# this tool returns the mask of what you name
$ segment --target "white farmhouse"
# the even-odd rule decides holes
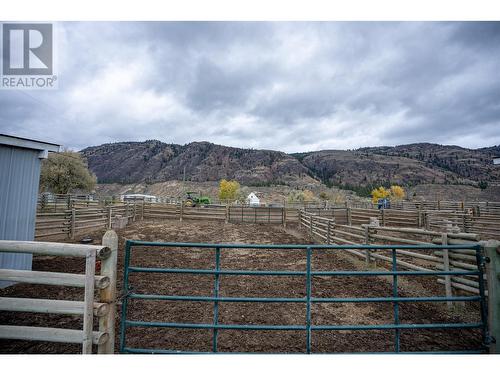
[[[251,206],[260,206],[260,200],[254,192],[251,192],[248,196],[245,202]]]

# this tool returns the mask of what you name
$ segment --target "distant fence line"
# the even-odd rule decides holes
[[[287,221],[298,221],[298,210],[293,208],[275,207],[261,207],[239,206],[228,205],[224,206],[218,205],[214,205],[195,207],[186,207],[181,204],[174,205],[151,203],[144,203],[144,213],[143,217],[146,219],[164,219],[191,220],[211,220],[238,223],[277,224],[286,224]]]
[[[44,194],[40,194],[38,198],[37,212],[63,212],[72,208],[79,208],[102,207],[119,203],[143,203],[179,204],[185,200],[180,198],[170,197],[156,197],[154,201],[144,199],[140,197],[136,199],[126,199],[122,201],[117,197],[105,197],[95,198],[91,195],[54,194],[48,195]],[[289,202],[285,200],[277,202],[272,202],[265,204],[258,205],[257,207],[284,207],[301,209],[304,208],[320,208],[324,209],[339,206],[329,202],[323,201],[319,202],[315,201]],[[224,206],[228,205],[233,206],[245,206],[249,207],[251,205],[231,200],[212,199],[210,206]],[[347,203],[344,203],[345,207],[347,207]],[[357,204],[360,205],[359,201]]]
[[[180,203],[176,204],[152,203],[140,201],[115,204],[101,207],[97,206],[66,209],[60,212],[38,212],[37,217],[35,238],[65,234],[72,239],[77,232],[93,228],[111,228],[118,220],[155,219],[198,220],[211,220],[238,223],[249,223],[283,225],[298,223],[300,208],[286,206],[282,207],[260,207],[225,205],[212,205],[188,207]],[[304,211],[318,216],[335,219],[336,223],[351,226],[358,226],[370,223],[374,218],[384,227],[420,228],[432,231],[448,231],[451,226],[454,231],[468,233],[478,233],[485,239],[500,239],[500,215],[482,213],[479,217],[470,209],[464,211],[419,209],[418,210],[353,208],[342,206],[327,208],[305,208]]]
[[[94,200],[91,195],[82,195],[60,194],[39,194],[37,204],[37,212],[63,212],[66,210],[73,208],[80,208],[97,207],[101,204],[98,200]]]
[[[391,202],[391,208],[410,210],[447,210],[464,211],[469,209],[473,211],[475,215],[479,216],[482,214],[491,214],[500,215],[500,202],[478,201],[455,201],[437,200],[435,201],[399,201]]]
[[[428,200],[424,201],[408,200],[392,200],[390,208],[401,210],[449,210],[458,211],[473,210],[475,215],[488,214],[500,215],[500,202],[488,201],[470,201]],[[103,206],[120,202],[119,196],[96,197],[92,195],[60,194],[39,194],[38,201],[38,209],[50,211],[97,206]],[[360,201],[347,198],[346,202],[336,203],[325,200],[297,201],[292,202],[286,199],[268,202],[260,207],[281,207],[285,206],[291,208],[319,208],[328,209],[334,207],[344,207],[372,209],[377,209],[377,203],[373,203],[369,201]],[[184,198],[178,197],[157,196],[155,201],[149,203],[178,204],[182,202]],[[243,203],[230,200],[212,199],[212,204],[217,205],[230,205],[241,206]],[[142,198],[138,197],[136,202],[143,202]],[[135,200],[127,200],[126,201],[132,202]]]
[[[298,222],[298,210],[292,208],[233,206],[226,206],[214,205],[194,207],[187,207],[182,204],[170,204],[139,202],[125,202],[104,207],[82,208],[74,208],[60,212],[38,212],[36,217],[35,238],[39,238],[62,235],[72,239],[78,233],[92,229],[106,228],[110,229],[122,225],[122,221],[126,222],[147,219],[172,219],[181,221],[186,220],[212,220],[224,222],[241,223],[276,224],[286,224],[287,221]]]

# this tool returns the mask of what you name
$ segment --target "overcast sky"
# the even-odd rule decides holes
[[[426,142],[453,144],[474,148],[500,144],[500,22],[492,23],[377,23],[332,22],[328,23],[201,23],[179,22],[149,23],[85,23],[56,23],[57,70],[59,86],[56,90],[0,91],[0,132],[59,143],[74,149],[110,142],[154,139],[181,144],[203,140],[236,147],[274,149],[289,152]]]

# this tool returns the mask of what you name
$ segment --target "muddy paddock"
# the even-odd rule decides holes
[[[123,260],[125,239],[171,242],[247,243],[262,244],[303,244],[312,243],[311,239],[297,230],[275,226],[193,221],[173,221],[141,221],[117,231],[119,236],[118,271],[118,297],[122,295]],[[305,325],[306,307],[304,303],[249,303],[219,302],[219,324],[270,325]],[[223,352],[283,352],[304,353],[306,346],[306,331],[260,331],[218,330],[218,351]],[[209,329],[152,328],[129,327],[126,333],[126,347],[211,352],[213,331]],[[220,297],[289,297],[304,298],[306,291],[304,276],[242,276],[220,275]],[[127,319],[132,320],[213,324],[214,302],[159,301],[133,300],[129,302]],[[392,303],[314,303],[311,308],[312,325],[369,325],[394,323]],[[369,352],[392,351],[394,347],[394,331],[312,331],[311,352]],[[222,249],[220,268],[252,270],[305,270],[306,259],[305,250]],[[164,274],[141,274],[131,273],[130,284],[135,293],[202,296],[213,296],[214,275]],[[478,349],[482,342],[480,329],[401,330],[401,351],[468,350]],[[321,277],[317,276],[312,279],[312,297],[392,297],[392,277]],[[131,266],[174,268],[215,268],[214,249],[191,249],[145,247],[132,250]],[[450,323],[475,322],[479,320],[479,307],[477,303],[461,303],[449,311],[445,303],[431,302],[421,303],[399,303],[401,323]],[[78,316],[0,312],[0,324],[42,326],[81,329],[83,320]],[[82,289],[35,285],[18,284],[0,291],[0,296],[83,300]],[[364,262],[345,252],[326,250],[314,250],[312,258],[312,270],[365,270]],[[0,353],[77,353],[81,351],[81,345],[8,340],[0,340]],[[400,276],[398,294],[403,297],[444,295],[444,287],[436,283],[435,277],[423,276],[410,278]],[[33,262],[33,270],[82,273],[85,262],[80,259],[42,256],[37,256]],[[117,340],[116,351],[118,346],[121,303],[119,299],[116,323]],[[104,230],[91,233],[95,243],[100,243]]]

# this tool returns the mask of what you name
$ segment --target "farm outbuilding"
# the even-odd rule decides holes
[[[129,201],[137,201],[152,202],[156,203],[159,199],[157,197],[153,195],[139,194],[126,194],[120,196],[120,201],[124,202]]]
[[[47,158],[49,152],[56,152],[60,151],[60,146],[56,144],[0,134],[0,240],[17,240],[30,241],[34,240],[36,210],[40,175],[41,159]],[[32,255],[26,254],[0,253],[0,268],[17,269],[31,269]],[[8,284],[0,282],[0,288]]]
[[[247,197],[246,202],[251,206],[260,206],[260,200],[257,196],[255,192],[251,192]]]

